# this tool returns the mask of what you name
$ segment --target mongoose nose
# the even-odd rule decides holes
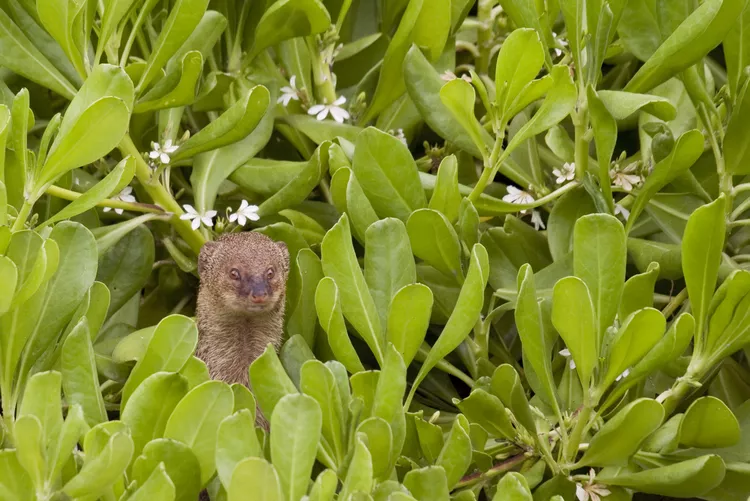
[[[253,303],[260,304],[265,302],[267,298],[267,294],[266,293],[262,293],[260,294],[252,294],[251,293],[250,298]]]

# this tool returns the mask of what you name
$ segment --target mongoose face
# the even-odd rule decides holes
[[[198,269],[201,280],[201,294],[206,293],[211,296],[213,304],[225,311],[243,315],[255,315],[276,309],[279,302],[285,300],[285,289],[289,266],[289,251],[283,242],[275,242],[265,235],[254,232],[224,234],[216,242],[207,242],[200,251]]]

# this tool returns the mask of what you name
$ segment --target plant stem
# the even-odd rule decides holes
[[[157,206],[149,204],[136,203],[126,202],[118,200],[109,199],[105,199],[96,204],[100,207],[107,207],[145,213],[153,213],[160,214],[165,213],[163,209]],[[48,187],[45,193],[52,196],[66,200],[73,201],[81,197],[83,194],[52,185]]]
[[[662,313],[665,318],[669,318],[677,309],[688,297],[688,291],[685,287],[680,293],[672,298],[667,305],[663,308]]]
[[[20,210],[12,228],[13,232],[19,231],[23,229],[27,219],[34,204],[25,199]]]
[[[493,180],[501,164],[503,155],[502,145],[504,138],[502,133],[497,136],[491,153],[489,157],[486,156],[486,152],[482,152],[484,159],[484,167],[479,179],[469,195],[468,199],[475,204],[477,199],[479,198],[486,188]]]
[[[488,74],[489,68],[491,47],[490,43],[493,31],[491,15],[496,0],[479,0],[478,5],[477,17],[480,22],[479,28],[477,32],[477,45],[479,52],[479,56],[476,60],[477,73],[482,74]]]
[[[336,93],[331,74],[330,68],[323,59],[323,52],[317,48],[319,38],[316,36],[310,36],[305,39],[311,59],[315,89],[315,96],[318,101],[330,104],[334,102],[337,98]]]
[[[154,202],[168,212],[173,213],[170,222],[179,234],[183,238],[197,256],[206,239],[198,232],[193,230],[188,221],[180,219],[179,216],[184,213],[182,209],[179,205],[169,193],[164,186],[159,183],[158,179],[152,179],[152,173],[150,168],[133,142],[129,135],[125,135],[119,146],[119,148],[124,155],[132,155],[136,161],[136,176],[142,185]]]
[[[564,457],[567,462],[574,462],[584,431],[587,427],[588,422],[592,412],[592,408],[589,403],[584,405],[576,417],[576,424],[570,436],[570,439],[566,445],[564,452]]]
[[[454,487],[454,489],[458,489],[468,487],[483,481],[491,479],[514,468],[517,465],[528,459],[527,454],[518,454],[495,465],[487,471],[479,474],[475,474],[467,476],[460,480]]]

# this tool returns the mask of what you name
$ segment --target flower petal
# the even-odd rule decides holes
[[[322,111],[326,109],[325,105],[319,104],[313,106],[308,109],[308,114],[311,115],[316,115]]]
[[[198,230],[200,226],[200,218],[196,218],[198,217],[192,219],[191,228],[194,230]]]
[[[168,154],[166,153],[161,153],[159,159],[160,160],[162,164],[169,164],[170,162],[170,158]]]
[[[149,152],[149,158],[154,159],[158,158],[160,156],[160,152],[156,150]]]

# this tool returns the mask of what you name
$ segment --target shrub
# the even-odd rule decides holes
[[[0,4],[0,460],[0,499],[196,500],[204,488],[212,500],[567,500],[627,499],[645,494],[723,501],[745,501],[750,495],[750,354],[749,171],[747,124],[750,9],[742,0],[654,1],[397,0],[117,1],[8,0]],[[253,390],[210,379],[206,365],[193,355],[199,335],[193,318],[198,254],[205,241],[242,230],[258,231],[287,244],[291,257],[284,344],[279,353],[270,347],[248,368]],[[271,422],[270,433],[255,427],[256,403]]]

